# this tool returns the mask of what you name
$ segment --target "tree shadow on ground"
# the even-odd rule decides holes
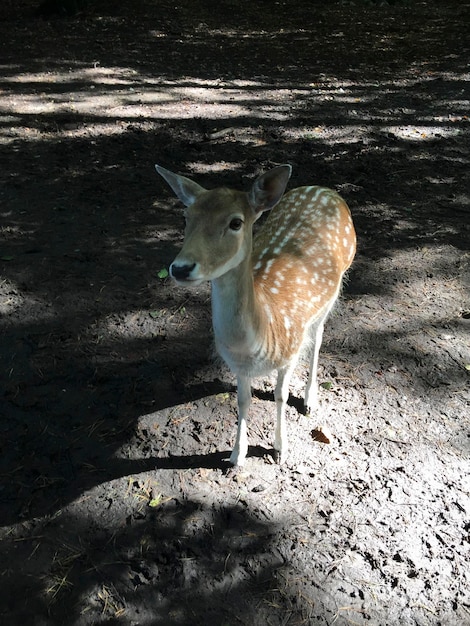
[[[113,520],[123,517],[121,508],[129,505],[123,501],[110,500],[107,518],[91,528],[89,520],[71,511],[46,518],[37,526],[33,535],[17,542],[14,535],[2,542],[1,553],[4,570],[4,592],[9,599],[0,612],[5,622],[14,626],[35,615],[35,624],[80,624],[83,609],[89,611],[88,620],[95,618],[101,623],[118,623],[204,625],[208,624],[263,623],[266,607],[281,593],[288,596],[290,590],[280,585],[280,574],[287,563],[275,545],[279,525],[254,519],[243,505],[228,505],[215,509],[199,501],[174,499],[137,511],[130,505],[126,527],[117,526]],[[306,616],[303,607],[299,604],[290,615]],[[288,611],[280,610],[278,624],[284,623]]]

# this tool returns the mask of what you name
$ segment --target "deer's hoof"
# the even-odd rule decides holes
[[[246,458],[246,454],[242,454],[238,449],[234,449],[230,457],[229,461],[232,465],[236,467],[240,467],[244,465]]]

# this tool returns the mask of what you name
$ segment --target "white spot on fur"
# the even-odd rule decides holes
[[[269,306],[270,305],[265,304],[264,307],[265,312],[269,323],[272,323],[273,319],[271,310]]]
[[[274,259],[270,258],[266,264],[265,269],[265,273],[268,274],[274,262]]]

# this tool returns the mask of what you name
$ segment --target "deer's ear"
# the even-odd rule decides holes
[[[256,213],[272,209],[281,199],[291,175],[292,169],[290,165],[281,165],[263,174],[258,178],[254,182],[251,189],[248,193],[248,198],[250,205]]]
[[[188,206],[194,203],[199,196],[206,191],[204,188],[193,181],[187,178],[174,173],[156,164],[155,167],[156,171],[162,176],[172,189],[177,197],[182,201],[185,206]]]

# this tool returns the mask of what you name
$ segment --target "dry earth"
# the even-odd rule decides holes
[[[312,2],[161,1],[68,3],[80,9],[75,15],[34,16],[34,2],[9,0],[0,7],[0,322],[1,326],[0,491],[0,622],[7,625],[280,625],[463,626],[470,624],[469,368],[470,200],[469,163],[470,59],[468,2]],[[181,209],[152,169],[156,161],[210,186],[225,184],[245,189],[255,175],[273,164],[289,162],[295,167],[291,186],[320,183],[338,189],[350,204],[358,233],[358,254],[340,303],[327,326],[320,367],[321,411],[311,419],[299,411],[306,368],[297,368],[288,412],[291,455],[283,467],[272,463],[273,379],[255,381],[250,456],[243,471],[229,471],[226,461],[236,432],[235,389],[231,374],[211,359],[209,286],[193,291],[177,289],[161,273],[178,251],[182,230]],[[317,441],[319,424],[331,430],[331,443]]]

